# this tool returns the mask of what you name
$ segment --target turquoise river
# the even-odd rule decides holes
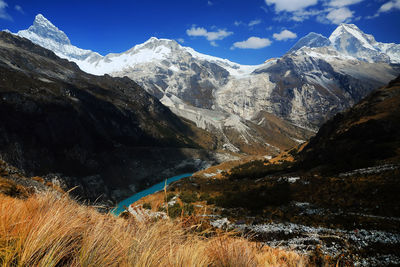
[[[128,198],[118,203],[117,207],[112,210],[112,214],[116,215],[117,216],[126,209],[124,207],[128,207],[133,203],[146,196],[154,193],[163,189],[165,185],[165,180],[148,188],[135,194]],[[192,176],[192,173],[187,173],[183,174],[171,177],[166,180],[167,185],[175,181],[177,181],[183,178]]]

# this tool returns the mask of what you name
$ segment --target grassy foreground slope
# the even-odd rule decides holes
[[[117,218],[107,214],[100,214],[93,208],[80,205],[66,195],[48,192],[33,195],[24,199],[14,198],[0,193],[0,266],[7,266],[301,266],[306,264],[306,260],[298,254],[261,246],[241,238],[230,237],[226,234],[220,234],[209,238],[205,238],[195,234],[183,222],[168,220],[137,222],[130,219]]]

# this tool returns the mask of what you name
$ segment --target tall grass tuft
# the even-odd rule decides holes
[[[268,248],[260,248],[244,239],[230,237],[225,235],[208,238],[201,237],[191,232],[178,220],[166,220],[139,222],[132,219],[117,218],[109,214],[100,214],[94,208],[81,205],[67,196],[48,192],[34,195],[26,199],[17,199],[0,194],[0,266],[178,266],[300,266],[306,264],[306,259],[294,253]]]

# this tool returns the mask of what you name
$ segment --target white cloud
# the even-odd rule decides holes
[[[329,2],[329,6],[336,7],[343,7],[359,3],[363,1],[364,0],[332,0]]]
[[[269,5],[275,5],[275,11],[278,12],[286,11],[289,12],[293,12],[298,10],[302,10],[310,6],[316,5],[318,1],[319,0],[265,0],[266,4]]]
[[[7,9],[8,5],[5,1],[1,0],[0,1],[0,19],[12,20],[12,18],[6,11],[6,7]]]
[[[241,21],[235,21],[234,24],[235,26],[239,26],[245,24]]]
[[[249,28],[250,27],[260,24],[262,21],[259,19],[255,19],[257,20],[253,20],[248,23]]]
[[[329,6],[324,10],[324,14],[318,15],[317,20],[323,23],[328,23],[339,24],[345,22],[349,22],[351,18],[353,20],[354,11],[351,10],[347,7],[349,6],[363,2],[365,0],[328,0],[330,1],[325,5]],[[357,17],[358,20],[362,17]]]
[[[215,41],[211,41],[210,44],[212,46],[217,47],[218,45]]]
[[[208,1],[207,4],[208,6],[212,6],[213,4],[213,2],[212,1]]]
[[[175,40],[179,42],[179,43],[183,43],[186,41],[182,38],[179,38]]]
[[[395,1],[390,1],[382,5],[378,11],[378,13],[382,13],[390,11],[394,9],[400,9],[400,0],[393,0]]]
[[[15,11],[16,10],[21,13],[24,14],[24,11],[20,5],[15,5],[14,9],[15,7]]]
[[[285,40],[297,38],[297,34],[285,29],[279,33],[275,33],[273,34],[273,38],[279,41],[285,41]]]
[[[274,6],[275,12],[279,15],[273,20],[282,21],[291,20],[297,22],[301,22],[307,19],[313,18],[322,23],[327,23],[338,24],[352,20],[354,20],[354,11],[350,10],[349,6],[361,3],[366,0],[265,0],[265,3],[270,6]],[[400,2],[400,0],[389,0],[392,2]],[[319,2],[322,6],[316,6]]]
[[[239,42],[235,42],[232,47],[231,49],[237,48],[244,49],[260,49],[269,46],[272,42],[267,38],[251,37],[247,39],[247,40]]]
[[[389,12],[389,11],[398,9],[399,11],[400,9],[400,0],[391,0],[382,5],[381,6],[378,10],[375,15],[371,16],[368,16],[369,19],[378,17],[383,13]]]
[[[314,17],[319,15],[325,12],[324,10],[320,10],[315,9],[311,10],[303,10],[297,11],[291,14],[291,15],[288,19],[298,22],[301,22],[305,20],[311,18],[309,17]]]
[[[226,31],[225,29],[219,29],[216,31],[207,31],[205,28],[201,27],[196,27],[193,24],[192,28],[186,30],[187,35],[190,36],[200,37],[204,37],[209,41],[212,46],[217,46],[217,45],[215,41],[217,40],[221,40],[233,34],[233,32]]]
[[[335,24],[339,24],[344,22],[348,22],[353,16],[353,14],[354,12],[350,10],[346,7],[341,7],[343,8],[335,9],[331,10],[326,16],[326,17],[331,23]]]

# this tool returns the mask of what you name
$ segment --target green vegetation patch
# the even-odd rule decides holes
[[[198,193],[185,191],[180,194],[180,198],[183,202],[188,203],[192,203],[198,201],[199,199],[197,195],[197,194]]]
[[[264,177],[268,175],[275,174],[284,171],[289,171],[293,167],[293,163],[289,162],[284,162],[280,164],[268,164],[267,166],[268,161],[256,160],[258,161],[252,161],[235,167],[231,169],[230,173],[227,177],[232,180],[243,179],[255,179]]]

